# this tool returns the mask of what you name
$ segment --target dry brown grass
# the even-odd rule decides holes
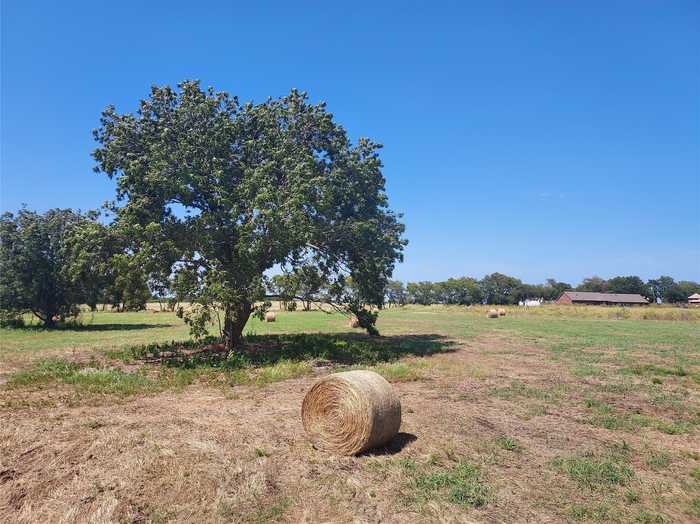
[[[581,378],[572,374],[568,362],[551,359],[548,350],[502,335],[490,334],[466,343],[455,353],[432,356],[416,380],[393,382],[404,408],[401,432],[388,448],[356,457],[338,458],[313,449],[304,434],[299,411],[305,392],[326,369],[316,369],[315,375],[278,382],[264,388],[252,384],[232,387],[191,386],[179,393],[166,392],[119,401],[88,397],[76,399],[58,389],[49,394],[53,404],[30,404],[0,410],[0,521],[37,522],[269,522],[569,522],[576,519],[627,522],[660,512],[672,522],[692,522],[687,507],[700,488],[689,472],[700,465],[699,442],[695,430],[670,435],[649,424],[630,431],[590,423],[597,405],[586,400],[595,396],[616,415],[668,418],[670,407],[659,401],[644,375]],[[668,375],[662,389],[670,395],[686,391],[677,408],[696,405],[697,393],[689,376]],[[599,468],[633,472],[627,485],[596,483]],[[614,393],[616,385],[625,385],[624,393]],[[517,446],[503,446],[510,438]]]
[[[509,306],[499,306],[497,311],[502,309],[508,316],[525,317],[549,317],[562,318],[619,320],[624,319],[637,320],[700,321],[700,308],[690,308],[667,305],[654,305],[634,307],[599,306],[588,306],[545,304],[539,307]],[[487,305],[470,305],[468,310],[477,314],[486,314],[494,307]],[[428,307],[434,310],[462,310],[465,306],[447,306],[437,305]]]

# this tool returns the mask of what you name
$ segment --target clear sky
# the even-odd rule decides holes
[[[353,138],[367,136],[386,145],[382,154],[391,206],[405,215],[409,246],[395,276],[403,280],[436,279],[501,271],[534,283],[552,277],[575,283],[584,277],[636,274],[646,278],[669,274],[679,279],[700,280],[700,1],[465,1],[383,2],[83,1],[3,0],[2,5],[2,111],[1,208],[14,211],[23,203],[42,211],[52,207],[94,208],[114,196],[113,182],[91,171],[92,131],[104,106],[114,103],[119,111],[132,111],[152,86],[192,79],[253,101],[284,95],[293,87],[308,91],[314,101],[323,100]]]

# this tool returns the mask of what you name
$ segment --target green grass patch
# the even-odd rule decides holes
[[[596,504],[576,504],[572,506],[569,512],[572,518],[578,521],[599,522],[609,522],[618,519],[618,513],[615,508],[608,504],[602,503],[598,503]]]
[[[133,372],[125,372],[119,369],[106,367],[95,363],[80,364],[59,359],[50,359],[39,362],[28,370],[14,374],[7,383],[10,388],[41,388],[47,385],[58,383],[74,386],[80,391],[87,393],[104,395],[127,396],[148,393],[153,393],[168,389],[180,389],[192,383],[196,378],[196,374],[190,370],[180,370],[166,369],[152,377],[148,376],[144,370]]]
[[[629,504],[635,504],[639,502],[640,502],[641,498],[639,494],[636,490],[630,489],[626,489],[623,495],[626,503]]]
[[[543,390],[526,384],[517,380],[513,380],[509,386],[493,389],[490,393],[500,399],[511,400],[519,398],[523,398],[534,399],[549,402],[554,402],[560,400],[560,395],[556,392]]]
[[[515,439],[511,437],[505,436],[501,436],[496,439],[496,444],[501,448],[507,451],[520,451],[522,448],[521,444]]]
[[[662,376],[670,376],[685,377],[690,373],[682,366],[679,365],[671,368],[650,364],[642,364],[620,369],[621,373],[643,376],[655,375]]]
[[[251,521],[257,524],[261,524],[278,521],[290,506],[292,501],[289,497],[276,498],[272,503],[263,502],[261,506],[255,512],[251,517]]]
[[[412,361],[398,362],[379,365],[371,368],[376,372],[384,377],[388,382],[404,382],[417,381],[426,378],[427,370],[431,367],[431,363],[425,360],[410,360]]]
[[[580,364],[571,368],[571,373],[575,376],[579,377],[598,376],[602,376],[605,374],[604,370],[597,366],[592,365],[588,364]]]
[[[214,385],[256,384],[261,386],[309,374],[315,362],[321,361],[344,366],[375,366],[375,370],[393,382],[422,379],[430,365],[426,360],[418,359],[402,362],[398,360],[406,356],[424,356],[451,349],[451,343],[437,335],[379,338],[353,334],[315,334],[258,335],[249,337],[244,350],[229,353],[219,350],[214,337],[200,341],[178,341],[158,342],[102,351],[105,358],[127,363],[143,363],[141,370],[127,373],[117,367],[95,362],[92,366],[56,359],[46,359],[28,370],[16,374],[10,381],[13,387],[44,385],[57,382],[76,386],[88,392],[121,395],[130,395],[166,389],[178,389],[198,380]]]
[[[670,455],[667,451],[661,450],[656,451],[652,451],[647,457],[645,462],[647,466],[654,470],[658,470],[667,468],[671,464],[671,459]]]
[[[589,398],[584,400],[584,405],[592,411],[591,416],[584,420],[591,425],[611,430],[617,430],[631,432],[637,431],[642,428],[650,427],[667,434],[680,434],[692,432],[695,424],[688,421],[672,421],[662,420],[654,417],[636,413],[615,413],[610,406],[596,399]]]
[[[579,456],[559,458],[552,460],[552,465],[558,470],[566,475],[580,486],[593,491],[605,490],[617,486],[627,486],[634,475],[634,471],[626,464],[618,460],[604,459],[597,459],[591,455],[583,455]]]
[[[688,508],[686,512],[689,515],[700,519],[700,497],[694,497],[688,505]]]
[[[355,334],[316,334],[298,333],[299,334],[256,335],[247,337],[245,346],[240,351],[230,354],[218,350],[197,351],[201,347],[211,346],[220,341],[213,337],[197,343],[192,341],[155,343],[106,352],[107,356],[124,361],[155,360],[172,367],[196,368],[200,367],[229,368],[259,367],[276,364],[281,361],[326,361],[333,364],[347,366],[361,365],[369,366],[396,361],[405,357],[415,356],[422,357],[453,350],[453,343],[440,335],[424,335],[373,337]]]
[[[634,517],[636,523],[643,524],[664,524],[670,521],[664,514],[652,511],[647,510],[642,507]]]
[[[460,459],[444,465],[439,459],[433,458],[421,464],[413,459],[406,459],[398,462],[404,475],[408,478],[403,496],[409,504],[421,508],[434,501],[446,501],[453,504],[478,508],[486,505],[491,499],[492,488],[483,480],[480,468]]]
[[[295,362],[287,360],[283,360],[271,365],[260,368],[254,375],[254,382],[259,385],[265,385],[280,381],[303,376],[311,372],[311,365],[307,362]]]

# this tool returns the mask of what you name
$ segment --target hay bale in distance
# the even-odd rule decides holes
[[[506,310],[502,308],[501,308],[499,309],[498,310],[498,315],[501,316],[506,316]]]
[[[275,322],[276,320],[276,314],[273,312],[267,312],[265,315],[265,321],[268,322]]]
[[[495,309],[490,309],[487,314],[487,317],[490,318],[498,318],[499,316],[499,314],[497,310]]]
[[[350,319],[349,323],[349,327],[354,328],[358,328],[359,326],[359,320],[355,317],[354,316]]]
[[[343,455],[354,455],[366,450],[387,444],[397,433],[401,423],[401,407],[399,399],[391,385],[381,376],[375,372],[364,370],[356,370],[329,375],[318,381],[307,393],[303,401],[301,413],[304,429],[314,446],[325,451]]]

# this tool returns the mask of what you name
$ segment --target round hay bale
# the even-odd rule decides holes
[[[301,413],[304,428],[310,440],[318,449],[344,455],[354,455],[366,450],[387,444],[397,433],[401,423],[401,404],[391,385],[380,375],[371,371],[357,370],[332,374],[318,381],[308,392],[303,400]]]
[[[268,322],[275,322],[276,320],[276,314],[273,312],[267,312],[265,315],[265,321]]]
[[[506,316],[506,310],[501,308],[502,309],[498,309],[498,315],[501,316]]]
[[[498,318],[499,316],[499,314],[497,310],[495,309],[490,309],[487,314],[487,317],[490,318]]]
[[[349,327],[354,328],[358,328],[359,326],[359,321],[356,317],[352,317],[349,322]]]

